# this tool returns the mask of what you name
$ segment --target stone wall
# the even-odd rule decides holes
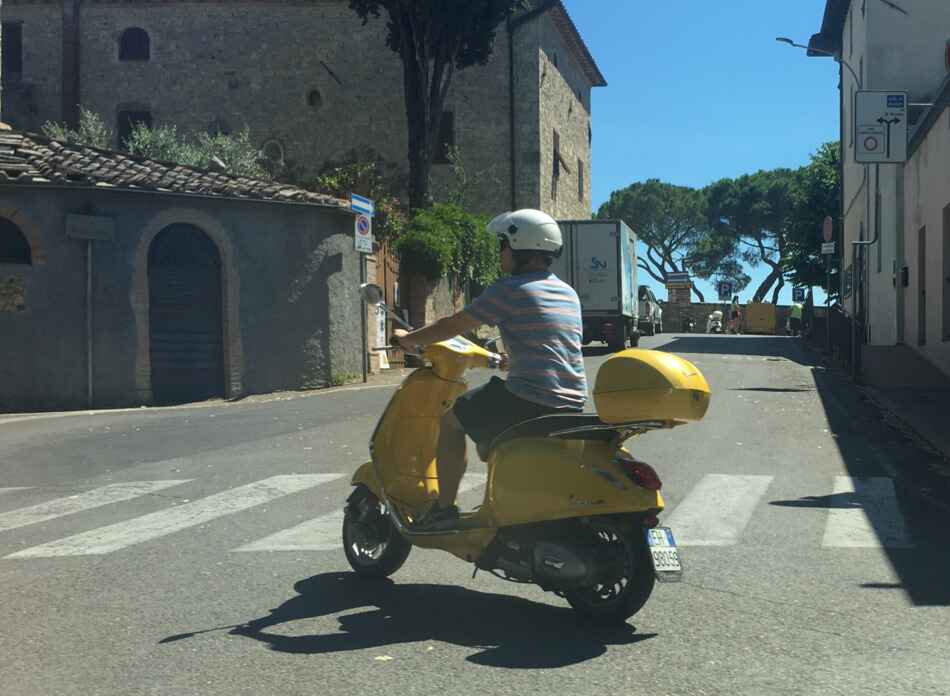
[[[590,106],[591,86],[572,56],[560,32],[546,15],[538,23],[540,50],[539,62],[540,126],[540,207],[559,219],[590,219],[592,210],[591,193],[591,111]],[[555,130],[558,134],[560,152],[562,159],[556,193],[553,188],[554,138]],[[583,192],[579,188],[579,177],[583,177]],[[582,174],[579,168],[579,161],[584,169]]]
[[[0,190],[0,209],[17,208],[20,223],[32,226],[31,245],[39,233],[46,248],[42,262],[13,271],[0,270],[0,278],[14,274],[22,280],[26,310],[0,313],[0,411],[86,407],[86,241],[65,237],[65,214],[81,210],[115,221],[115,241],[93,241],[93,382],[96,407],[137,405],[151,401],[147,260],[150,241],[169,224],[186,223],[199,227],[217,246],[222,262],[225,387],[227,397],[278,390],[320,387],[362,374],[362,349],[359,289],[359,260],[352,241],[352,215],[319,207],[95,190]]]
[[[256,2],[93,2],[81,4],[81,50],[80,101],[115,127],[120,109],[150,110],[154,123],[170,122],[185,130],[240,129],[246,122],[256,143],[276,142],[291,161],[311,172],[328,160],[337,161],[359,146],[371,147],[387,160],[404,165],[408,148],[401,62],[385,45],[385,19],[371,20],[365,27],[343,0]],[[577,201],[576,158],[582,157],[589,182],[590,154],[587,142],[590,88],[552,23],[545,16],[519,28],[515,36],[517,205],[541,207],[561,217],[589,217],[589,193],[585,205]],[[445,106],[454,113],[456,140],[472,182],[469,199],[475,212],[494,213],[510,208],[509,42],[503,26],[496,37],[495,52],[488,64],[457,72]],[[37,0],[8,0],[1,5],[4,21],[23,21],[24,80],[33,85],[32,96],[23,108],[4,111],[15,127],[36,130],[47,120],[62,120],[62,6]],[[562,147],[572,173],[563,175],[557,208],[541,189],[551,181],[550,137],[555,127],[562,131]],[[150,35],[150,61],[118,61],[119,37],[127,27],[143,27]],[[433,165],[433,192],[444,199],[454,181],[448,164]],[[559,70],[538,54],[543,41],[545,55],[558,54]],[[545,76],[540,102],[538,79]]]
[[[717,310],[722,312],[725,326],[728,327],[730,303],[698,303],[684,304],[664,302],[660,302],[663,310],[663,330],[667,333],[679,333],[684,331],[684,320],[688,317],[694,319],[694,333],[705,333],[708,315]],[[783,335],[789,307],[784,305],[777,305],[776,310],[776,335]],[[744,323],[746,305],[740,305]]]
[[[45,121],[62,119],[62,70],[63,66],[62,49],[62,31],[63,23],[61,3],[41,3],[19,4],[6,0],[0,6],[0,17],[5,21],[22,21],[23,41],[23,74],[19,83],[6,78],[3,87],[2,120],[24,130],[38,131]]]

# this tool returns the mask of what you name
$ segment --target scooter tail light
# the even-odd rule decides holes
[[[642,525],[644,528],[651,529],[657,527],[659,524],[659,518],[653,514],[649,514],[642,517]]]
[[[618,456],[615,461],[635,484],[647,490],[659,491],[662,487],[662,482],[658,474],[654,468],[647,464],[633,459],[626,456]]]

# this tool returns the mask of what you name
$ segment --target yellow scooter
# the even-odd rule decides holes
[[[345,555],[356,574],[367,577],[387,577],[402,567],[413,546],[442,549],[506,580],[537,585],[566,599],[579,614],[596,621],[623,621],[639,611],[651,594],[655,582],[680,580],[682,568],[672,531],[659,525],[658,514],[664,509],[660,478],[652,467],[636,459],[623,445],[629,438],[651,430],[670,428],[703,418],[708,407],[711,390],[697,367],[670,353],[630,348],[608,358],[598,372],[593,395],[597,413],[550,415],[515,424],[496,438],[487,449],[488,475],[483,503],[473,511],[461,513],[457,526],[432,532],[416,523],[438,497],[439,488],[436,452],[441,417],[469,387],[462,377],[469,368],[498,368],[501,357],[459,336],[427,347],[422,356],[427,365],[409,375],[394,394],[377,425],[370,443],[371,461],[360,467],[352,478],[355,489],[346,502],[342,534]],[[362,287],[363,299],[402,320],[381,302],[381,288],[368,284]]]

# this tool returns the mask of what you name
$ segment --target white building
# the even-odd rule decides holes
[[[865,281],[859,284],[865,291],[855,298],[842,274],[842,302],[848,312],[856,311],[859,318],[866,317],[868,350],[864,350],[866,367],[871,368],[876,358],[875,348],[905,343],[905,331],[902,269],[907,265],[904,256],[904,167],[900,164],[880,165],[879,170],[854,162],[854,93],[859,89],[905,91],[909,96],[911,134],[927,104],[932,103],[950,68],[948,46],[950,35],[950,0],[827,0],[821,30],[810,39],[811,56],[823,51],[837,55],[854,70],[841,67],[841,138],[843,170],[843,224],[836,234],[843,270],[855,265],[854,240],[870,240],[878,233],[878,242],[865,251],[862,265]],[[880,207],[880,228],[875,230],[875,201]]]

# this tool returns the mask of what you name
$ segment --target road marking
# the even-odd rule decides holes
[[[0,532],[46,521],[87,510],[132,499],[188,482],[191,479],[177,480],[145,481],[111,484],[100,488],[0,514]]]
[[[898,506],[892,478],[884,477],[856,478],[845,476],[836,476],[831,498],[822,545],[828,547],[872,548],[877,547],[900,548],[912,548],[913,544]]]
[[[234,549],[234,552],[284,551],[332,551],[342,548],[341,528],[344,514],[342,509],[306,521],[295,526]],[[459,495],[484,485],[487,478],[486,474],[465,474],[459,489]]]
[[[106,554],[136,544],[160,537],[265,503],[271,500],[338,479],[343,474],[313,474],[309,475],[280,475],[218,493],[199,500],[149,514],[127,521],[92,530],[11,554],[5,558],[51,557]]]
[[[682,502],[674,508],[667,525],[672,529],[678,544],[685,546],[733,546],[751,518],[752,514],[774,477],[761,475],[729,475],[711,474],[704,477]]]
[[[5,488],[0,488],[0,495],[6,493],[24,490],[29,490],[31,487],[7,487]]]

